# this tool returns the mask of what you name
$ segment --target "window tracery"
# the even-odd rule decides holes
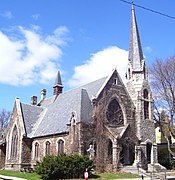
[[[108,121],[113,124],[118,125],[123,125],[124,123],[123,115],[122,110],[119,104],[116,99],[113,99],[109,104],[107,109],[106,116]]]

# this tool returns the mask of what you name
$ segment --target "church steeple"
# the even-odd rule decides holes
[[[143,56],[142,48],[140,40],[139,33],[137,25],[136,17],[134,8],[134,4],[132,2],[132,9],[131,24],[130,35],[129,52],[129,56],[128,58],[130,62],[132,67],[132,71],[141,71],[143,70],[142,61],[144,59]]]
[[[53,88],[54,90],[53,94],[56,95],[60,95],[58,94],[62,93],[62,88],[63,88],[60,74],[60,71],[58,71],[55,81]]]

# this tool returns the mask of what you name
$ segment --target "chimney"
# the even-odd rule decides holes
[[[165,122],[167,123],[171,122],[169,120],[169,116],[167,114],[165,117]]]
[[[37,96],[32,96],[31,99],[31,105],[37,105]]]
[[[44,100],[46,97],[46,89],[42,89],[41,92],[41,100]]]

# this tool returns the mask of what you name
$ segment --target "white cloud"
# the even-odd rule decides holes
[[[5,84],[18,85],[29,85],[37,82],[42,83],[48,83],[49,81],[54,79],[59,66],[59,60],[62,56],[62,52],[61,47],[65,43],[63,36],[68,31],[66,27],[57,28],[57,32],[59,29],[62,33],[59,38],[55,36],[55,32],[51,35],[44,37],[35,30],[27,29],[23,27],[18,27],[18,38],[14,37],[7,36],[7,35],[0,31],[0,82]],[[52,42],[48,42],[48,38],[53,38]],[[21,37],[19,40],[19,36]]]
[[[52,35],[47,36],[46,40],[47,42],[52,44],[53,43],[57,45],[58,46],[60,46],[65,45],[65,41],[66,43],[65,39],[67,40],[69,39],[64,36],[66,32],[67,34],[68,30],[65,26],[60,26],[59,28],[55,29]],[[62,38],[63,37],[65,38]]]
[[[2,15],[2,16],[6,18],[11,19],[13,18],[13,16],[11,12],[12,11],[6,11],[0,15]]]
[[[103,50],[91,55],[90,59],[85,62],[85,64],[78,66],[77,65],[74,69],[74,73],[72,77],[69,82],[68,81],[69,86],[73,87],[81,85],[105,76],[109,75],[114,68],[116,68],[120,75],[123,80],[125,79],[126,68],[127,64],[128,55],[128,51],[112,46],[114,47],[109,47]]]

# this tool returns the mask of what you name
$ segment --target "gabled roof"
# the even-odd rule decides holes
[[[105,126],[108,131],[109,131],[112,136],[119,139],[122,138],[122,137],[126,131],[128,127],[128,124],[125,125],[120,127],[109,127]]]
[[[30,105],[22,103],[21,104],[21,109],[22,113],[25,126],[25,128],[27,135],[31,136],[29,135],[31,134],[35,124],[41,115],[41,112],[42,114],[44,108],[42,107]]]
[[[76,112],[76,117],[78,121],[91,121],[91,114],[92,108],[91,101],[92,97],[96,96],[98,91],[102,87],[105,82],[106,78],[106,77],[87,84],[75,89],[70,90],[66,92],[61,93],[59,96],[54,96],[41,102],[40,105],[42,106],[37,106],[27,105],[22,103],[21,107],[23,114],[24,122],[28,138],[29,137],[36,137],[43,136],[60,133],[65,132],[69,129],[67,129],[67,124],[69,124],[72,113],[72,112]]]

